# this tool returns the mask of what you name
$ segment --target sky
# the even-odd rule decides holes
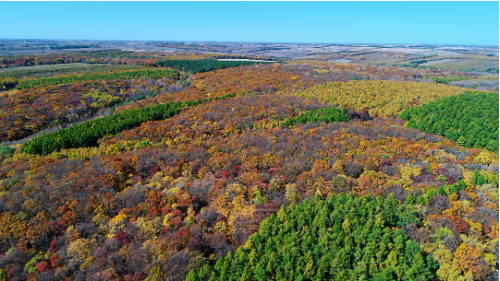
[[[367,43],[432,44],[499,45],[499,2],[0,2],[0,9],[3,13],[0,22],[0,38],[9,39],[68,39],[113,40],[197,41],[236,42],[291,42],[314,43]]]

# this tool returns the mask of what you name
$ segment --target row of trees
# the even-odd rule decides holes
[[[262,222],[257,233],[251,236],[242,247],[224,257],[219,258],[214,265],[206,264],[199,272],[191,272],[186,279],[190,281],[201,280],[366,280],[430,280],[434,278],[437,264],[430,255],[423,253],[418,243],[409,239],[402,229],[394,230],[390,227],[400,226],[419,221],[415,212],[408,212],[407,209],[412,209],[413,200],[407,200],[405,205],[399,206],[398,201],[391,192],[387,198],[367,196],[354,198],[353,194],[332,196],[324,201],[314,198],[287,209],[282,206],[278,212]]]
[[[499,116],[499,109],[498,94],[494,93],[478,92],[468,92],[464,94],[448,97],[413,108],[408,108],[399,116],[404,120],[408,121],[407,126],[430,133],[442,135],[462,146],[478,148],[485,148],[491,151],[498,153],[499,139],[499,132],[498,128]]]
[[[449,84],[452,82],[457,81],[469,80],[473,79],[478,76],[477,75],[473,76],[461,75],[454,75],[450,76],[440,76],[432,77],[431,80],[436,83]]]
[[[70,45],[54,46],[50,46],[50,49],[56,50],[69,49],[74,49],[91,48],[100,48],[101,46],[97,44],[90,44],[86,45]]]
[[[87,147],[98,145],[98,140],[106,135],[113,135],[124,130],[130,129],[139,125],[143,122],[167,119],[174,115],[178,114],[182,108],[199,104],[212,99],[205,99],[183,102],[173,102],[165,104],[157,104],[142,108],[123,111],[101,118],[95,120],[89,121],[55,132],[49,133],[33,139],[23,144],[21,148],[21,152],[32,154],[38,154],[45,155],[68,148]],[[234,95],[227,95],[217,99],[226,99]]]
[[[205,59],[203,60],[161,60],[156,62],[156,66],[169,67],[192,73],[205,72],[225,68],[235,67],[245,65],[250,65],[258,63],[266,63],[268,62],[245,61],[222,61],[211,59]]]
[[[172,69],[150,68],[144,68],[146,69],[118,70],[110,72],[63,75],[59,76],[43,78],[38,78],[19,80],[17,87],[19,89],[37,87],[65,84],[78,81],[99,80],[124,79],[144,79],[148,78],[155,79],[167,78],[172,79],[178,79],[179,75],[178,71]]]
[[[336,122],[345,122],[350,120],[350,119],[347,113],[347,108],[340,109],[333,107],[327,107],[329,108],[324,108],[313,110],[303,112],[299,115],[295,117],[285,119],[282,125],[287,127],[296,124],[305,124],[311,122],[317,122],[319,121],[327,123]]]

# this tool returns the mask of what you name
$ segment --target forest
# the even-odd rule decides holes
[[[103,50],[85,51],[79,51],[41,55],[16,55],[0,57],[0,68],[12,68],[24,66],[63,64],[74,63],[99,64],[127,64],[140,65],[144,66],[153,64],[159,60],[194,60],[234,58],[235,59],[246,59],[261,60],[265,58],[258,56],[235,55],[216,53],[200,53],[202,54],[183,52],[168,53],[151,51],[143,52],[125,51],[117,49],[101,49]]]
[[[138,79],[142,78],[159,79],[163,78],[178,79],[179,75],[177,71],[170,69],[140,69],[134,70],[116,70],[111,72],[82,74],[73,74],[42,78],[23,79],[15,82],[16,89],[32,88],[36,87],[53,86],[62,84],[66,84],[78,81],[100,80],[123,79]],[[6,89],[10,89],[4,84],[3,84]]]
[[[100,45],[96,44],[91,44],[87,45],[71,45],[55,46],[51,46],[50,49],[73,49],[90,48],[100,48]]]
[[[38,87],[0,92],[0,115],[4,121],[0,125],[0,141],[8,140],[13,141],[18,140],[45,129],[83,121],[106,114],[110,107],[119,105],[138,98],[146,96],[148,92],[159,93],[170,93],[175,92],[183,88],[183,81],[168,78],[156,79],[146,78],[148,79],[129,79],[125,80],[119,79],[95,81],[80,81],[54,86]],[[175,74],[175,70],[166,70],[166,74]],[[106,77],[97,74],[95,77]],[[154,73],[149,71],[145,73]]]
[[[338,63],[308,59],[263,63],[214,60],[231,54],[137,52],[102,50],[2,57],[2,64],[10,66],[0,80],[6,86],[0,94],[0,244],[0,280],[129,280],[422,280],[465,281],[498,279],[499,193],[498,116],[498,92],[473,90],[445,84],[461,76],[472,77],[476,74],[431,69]],[[55,71],[38,76],[50,65]],[[106,70],[108,66],[127,66]]]
[[[370,115],[383,117],[396,116],[404,109],[410,106],[414,106],[432,101],[438,97],[444,97],[464,93],[466,90],[460,87],[421,82],[404,82],[368,80],[358,81],[352,80],[345,82],[327,82],[304,90],[300,90],[293,92],[285,91],[281,94],[288,95],[292,94],[300,97],[313,98],[317,98],[318,100],[347,107],[351,107],[357,110],[368,109]]]
[[[98,72],[110,72],[114,70],[135,69],[143,67],[139,65],[103,64],[96,64],[74,63],[68,63],[66,64],[44,65],[21,67],[16,67],[0,69],[0,77],[10,77],[19,79],[22,78],[34,78],[55,76],[67,74],[78,74]]]
[[[325,201],[314,197],[297,205],[291,205],[288,210],[282,206],[279,211],[263,221],[256,233],[249,237],[246,243],[234,252],[220,258],[213,267],[208,264],[203,266],[198,273],[191,272],[186,280],[265,280],[358,280],[362,279],[379,280],[427,280],[434,279],[437,265],[431,255],[423,253],[418,243],[412,240],[399,228],[396,232],[390,228],[419,222],[414,206],[415,198],[410,194],[401,206],[392,193],[385,199],[380,196],[375,199],[371,195],[355,198],[352,193],[347,196],[343,193],[336,196],[329,196]]]
[[[469,80],[474,78],[474,76],[470,76],[464,75],[458,76],[458,75],[456,76],[447,76],[439,77],[441,76],[434,77],[432,78],[433,82],[446,84],[450,84],[451,82],[458,81]]]
[[[316,122],[321,121],[327,123],[333,122],[348,121],[350,119],[347,113],[347,109],[343,107],[342,111],[332,106],[332,108],[324,108],[315,110],[307,111],[301,113],[297,116],[290,118],[285,119],[282,125],[285,126],[290,126],[296,124],[305,124],[311,122]]]
[[[413,108],[408,108],[400,114],[402,119],[408,121],[407,126],[431,133],[442,135],[462,146],[479,148],[485,148],[498,154],[499,140],[499,132],[498,128],[499,116],[499,111],[498,94],[481,92],[477,93],[472,92],[468,92],[463,94],[448,97]]]
[[[259,63],[268,63],[266,62],[244,61],[223,61],[208,59],[204,60],[160,60],[156,62],[156,66],[169,67],[192,73],[206,72],[224,68],[234,67],[244,65],[249,65]]]
[[[21,148],[22,153],[46,155],[67,148],[88,147],[98,145],[97,141],[106,135],[113,135],[122,131],[133,128],[144,122],[169,119],[172,116],[179,113],[181,109],[189,106],[193,106],[212,100],[210,99],[197,100],[184,102],[175,102],[164,104],[153,104],[143,108],[124,111],[94,120],[71,126],[67,129],[63,129],[57,132],[49,133],[33,139],[23,144]],[[216,100],[232,97],[232,95],[227,95],[220,98],[216,96]]]

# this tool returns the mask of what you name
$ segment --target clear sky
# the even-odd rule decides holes
[[[0,22],[0,38],[23,39],[83,39],[106,40],[163,40],[192,41],[268,42],[360,43],[405,43],[428,44],[468,44],[499,45],[499,2],[0,2],[1,17]]]

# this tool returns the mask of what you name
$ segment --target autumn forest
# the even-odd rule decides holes
[[[498,74],[470,72],[455,68],[413,67],[415,57],[399,53],[398,60],[407,59],[409,65],[335,62],[325,56],[295,59],[269,56],[228,54],[220,52],[187,52],[127,51],[115,49],[79,50],[99,46],[95,44],[69,48],[54,46],[49,53],[0,56],[0,280],[117,280],[121,281],[200,280],[494,280],[498,278],[499,198],[499,117],[498,88],[486,89],[457,85],[466,81],[498,81]],[[372,54],[364,50],[363,57],[369,60]]]

